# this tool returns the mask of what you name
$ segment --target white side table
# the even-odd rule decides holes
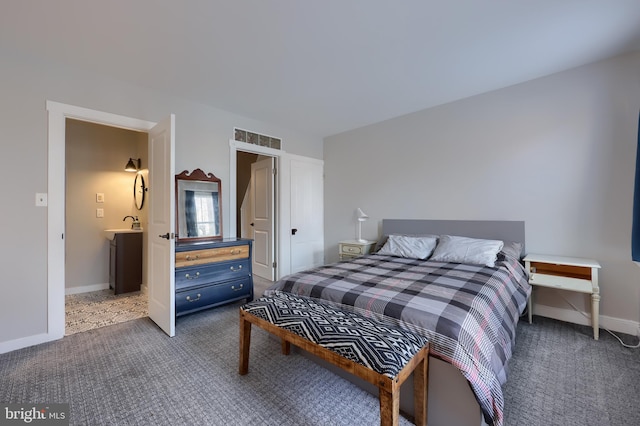
[[[344,260],[354,258],[366,254],[370,253],[374,246],[377,241],[373,241],[365,240],[364,242],[356,240],[345,240],[339,242],[339,252],[340,260]]]
[[[526,270],[529,271],[529,283],[534,286],[547,287],[590,294],[592,302],[591,307],[592,326],[595,340],[599,339],[599,307],[600,297],[598,281],[598,270],[601,266],[597,261],[590,259],[566,257],[537,254],[528,254],[524,258]],[[533,291],[528,301],[528,318],[530,324],[532,320]]]

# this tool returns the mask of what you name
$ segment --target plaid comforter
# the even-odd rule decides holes
[[[501,385],[506,382],[507,366],[515,341],[516,324],[531,291],[524,268],[517,260],[500,256],[495,267],[427,261],[379,255],[367,255],[351,260],[327,265],[288,276],[272,286],[264,294],[268,296],[278,291],[331,302],[343,309],[354,310],[366,316],[393,323],[426,336],[430,342],[430,354],[457,367],[469,382],[488,424],[502,426],[504,402]]]

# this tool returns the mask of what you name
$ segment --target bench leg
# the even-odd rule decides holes
[[[428,353],[423,360],[418,365],[414,371],[414,409],[415,425],[419,426],[423,426],[427,424],[427,408],[428,392],[427,388],[428,360]]]
[[[249,356],[250,348],[251,322],[247,321],[241,312],[240,317],[240,349],[239,374],[244,375],[248,373]]]
[[[291,354],[290,353],[290,342],[284,339],[281,339],[281,350],[282,354],[287,355]]]
[[[380,412],[381,426],[399,426],[399,389],[395,392],[389,392],[379,387]]]

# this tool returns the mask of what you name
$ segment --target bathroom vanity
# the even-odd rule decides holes
[[[176,200],[175,290],[175,306],[176,316],[183,315],[243,299],[249,301],[253,299],[252,256],[252,240],[237,238],[222,238],[221,181],[212,174],[196,169],[192,172],[185,171],[175,176]]]
[[[142,280],[142,266],[143,262],[142,257],[142,231],[114,230],[106,230],[105,232],[110,244],[109,273],[109,285],[114,291],[114,295],[136,291],[140,291]]]

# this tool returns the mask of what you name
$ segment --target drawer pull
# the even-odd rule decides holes
[[[242,265],[240,265],[239,264],[238,269],[234,268],[234,266],[231,266],[230,269],[232,272],[241,272],[242,268]]]
[[[186,255],[185,258],[187,261],[192,260],[197,260],[199,259],[199,255],[192,256],[190,255]]]
[[[186,296],[186,300],[189,302],[195,302],[199,300],[201,298],[201,294],[198,293],[196,298],[194,299],[193,300],[190,296]]]
[[[243,289],[243,284],[240,284],[238,288],[237,289],[235,285],[232,285],[231,288],[233,291],[238,291]]]
[[[233,255],[240,254],[242,251],[239,249],[231,249],[230,253]]]
[[[195,276],[191,275],[188,273],[185,274],[185,277],[190,280],[196,279],[199,278],[200,273],[196,271]]]

